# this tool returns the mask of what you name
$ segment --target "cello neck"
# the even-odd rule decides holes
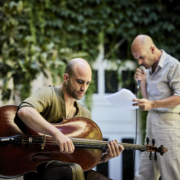
[[[1,137],[0,140],[1,144],[3,142],[17,144],[40,144],[44,146],[46,146],[46,144],[56,145],[55,141],[50,137],[47,137],[39,135],[14,135],[16,136],[5,137]],[[107,149],[107,145],[109,142],[110,141],[105,141],[88,139],[74,138],[70,138],[73,142],[74,146],[77,148],[84,148],[101,149]],[[123,146],[125,150],[126,148],[127,150],[131,149],[134,150],[138,150],[142,151],[146,149],[146,146],[144,145],[140,145],[124,143],[116,143]]]
[[[0,137],[0,144],[6,143],[9,144],[39,144],[41,147],[41,149],[44,149],[45,146],[58,146],[55,142],[51,136],[33,135],[14,135],[16,136],[4,137]],[[99,149],[106,149],[108,148],[107,145],[109,142],[109,141],[96,140],[90,139],[74,138],[70,138],[76,148],[80,148]],[[153,152],[157,152],[161,154],[162,156],[166,151],[167,153],[167,149],[162,146],[164,145],[162,145],[158,148],[153,145],[140,145],[125,143],[118,143],[116,144],[121,145],[125,148],[123,149],[131,150],[135,150]]]
[[[72,139],[74,145],[76,146],[74,147],[88,148],[103,149],[107,149],[107,144],[110,142],[108,141],[95,140],[87,139],[75,138],[71,138],[71,141]],[[134,150],[138,150],[143,151],[146,149],[146,145],[140,145],[125,143],[116,143],[123,146],[124,148],[125,149],[130,150],[130,149]]]

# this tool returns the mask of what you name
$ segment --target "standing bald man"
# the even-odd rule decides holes
[[[142,110],[148,111],[146,132],[146,136],[150,138],[150,140],[155,139],[155,146],[159,147],[162,143],[169,151],[162,156],[157,153],[157,161],[153,160],[149,161],[149,152],[144,152],[142,153],[140,165],[138,170],[135,176],[135,180],[159,180],[160,175],[162,180],[180,180],[180,112],[180,62],[168,54],[163,50],[158,49],[155,45],[150,37],[146,35],[138,35],[134,40],[132,44],[131,50],[134,57],[138,62],[138,64],[144,66],[146,70],[137,69],[134,76],[135,80],[141,80],[141,93],[144,99],[136,99],[132,100],[137,103],[133,104],[138,107]]]
[[[71,139],[62,133],[54,126],[49,123],[55,123],[60,122],[64,116],[67,119],[74,117],[85,117],[91,119],[91,115],[89,111],[84,107],[76,101],[81,99],[85,93],[88,88],[91,81],[91,77],[92,73],[91,68],[87,62],[83,59],[79,58],[75,58],[68,62],[63,77],[63,83],[58,87],[43,87],[39,89],[34,95],[28,98],[21,103],[19,107],[18,114],[19,118],[29,127],[34,130],[38,132],[52,136],[57,144],[59,145],[60,152],[69,154],[73,153],[75,148]],[[30,173],[24,176],[24,180],[66,180],[96,180],[94,179],[103,180],[107,180],[110,179],[94,171],[89,171],[84,174],[81,168],[78,164],[62,162],[58,161],[52,161],[38,166],[38,174]],[[116,141],[111,141],[108,145],[108,150],[102,154],[102,157],[99,163],[106,162],[110,159],[117,156],[123,151],[123,147],[121,145],[117,145]]]

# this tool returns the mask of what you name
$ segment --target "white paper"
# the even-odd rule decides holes
[[[105,99],[113,105],[121,108],[127,110],[133,110],[139,108],[138,106],[133,106],[134,103],[137,103],[132,101],[133,99],[137,99],[137,98],[130,90],[124,89],[122,89],[118,92],[105,97]]]

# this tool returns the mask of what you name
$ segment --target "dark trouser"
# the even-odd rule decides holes
[[[73,180],[73,175],[71,167],[67,165],[60,166],[60,167],[55,164],[58,161],[55,161],[53,166],[53,163],[51,163],[51,166],[47,166],[47,169],[46,166],[47,163],[46,163],[39,165],[37,169],[38,173],[33,172],[25,174],[24,176],[24,180]],[[91,170],[89,171],[84,172],[84,179],[87,180],[110,180],[110,179],[96,172],[96,171]],[[77,177],[76,179],[78,179]]]

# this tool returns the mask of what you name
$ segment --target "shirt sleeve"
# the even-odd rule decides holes
[[[172,89],[173,89],[174,93],[174,95],[176,95],[180,96],[180,65],[178,62],[178,64],[171,66],[169,73],[169,84]]]
[[[51,105],[53,96],[53,91],[51,87],[41,87],[43,88],[39,88],[35,93],[35,94],[28,98],[23,101],[19,106],[18,110],[23,107],[30,107],[34,108],[40,113],[44,112],[47,108]]]

